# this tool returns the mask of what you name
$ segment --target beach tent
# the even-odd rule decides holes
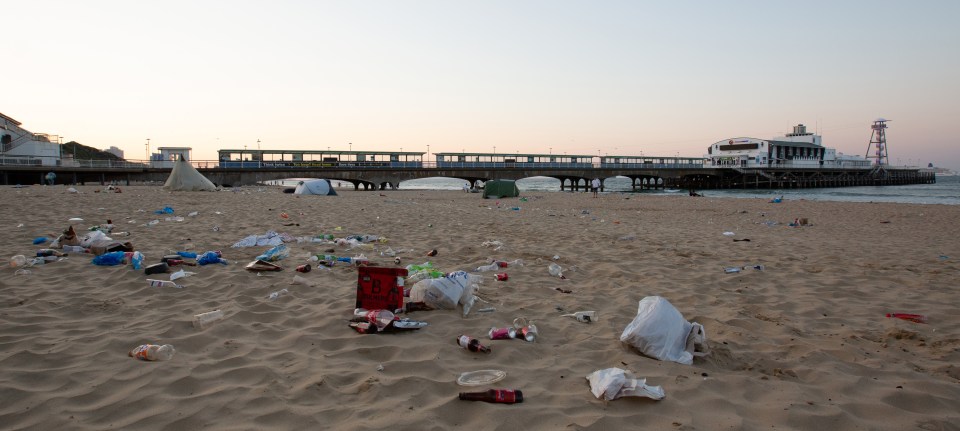
[[[329,180],[323,179],[304,181],[299,182],[293,193],[295,194],[312,195],[336,196],[337,194]]]
[[[216,186],[208,179],[200,173],[187,161],[181,157],[175,163],[170,175],[162,188],[171,191],[216,191]]]
[[[495,199],[505,197],[515,197],[520,195],[519,191],[514,180],[492,180],[486,182],[484,185],[483,194],[483,198],[490,198]]]

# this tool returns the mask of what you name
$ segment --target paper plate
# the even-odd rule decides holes
[[[77,217],[72,217],[74,218],[71,218],[67,221],[76,222],[85,221],[81,218]]]
[[[457,384],[465,386],[478,386],[493,383],[501,380],[506,377],[506,372],[499,370],[479,370],[461,374],[457,380]]]

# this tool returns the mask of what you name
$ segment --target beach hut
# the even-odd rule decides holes
[[[169,191],[216,191],[216,186],[208,179],[200,173],[187,161],[181,156],[175,163],[169,176],[162,188]]]
[[[492,180],[486,182],[484,185],[483,194],[483,198],[488,199],[496,199],[506,197],[515,197],[520,195],[519,190],[516,185],[516,182],[512,180]]]
[[[337,194],[329,180],[325,179],[319,179],[313,180],[299,182],[293,193],[299,195],[313,195],[336,196]]]

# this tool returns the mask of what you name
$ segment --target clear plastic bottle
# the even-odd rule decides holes
[[[218,309],[213,311],[198,314],[194,316],[193,327],[202,329],[219,320],[223,319],[224,315],[221,310]]]
[[[281,296],[282,295],[288,293],[288,289],[285,288],[271,293],[267,296],[268,301],[269,300],[275,300]]]
[[[500,267],[497,262],[495,262],[490,264],[477,267],[475,272],[479,272],[494,271],[498,270]]]
[[[379,330],[383,330],[395,320],[395,314],[391,311],[380,309],[369,310],[362,308],[357,308],[354,312],[354,317],[365,318],[370,323],[376,325]]]
[[[149,344],[144,344],[135,348],[128,353],[128,356],[147,361],[166,361],[171,359],[175,353],[175,349],[173,345],[167,344],[163,345]]]
[[[67,245],[63,245],[63,252],[66,253],[88,253],[88,250],[80,246]]]
[[[184,287],[178,284],[173,281],[163,280],[151,279],[147,279],[147,280],[151,287],[162,287],[179,288]]]
[[[496,263],[499,267],[504,268],[512,266],[523,266],[524,264],[523,260],[521,259],[516,259],[512,261],[497,261],[493,262]]]

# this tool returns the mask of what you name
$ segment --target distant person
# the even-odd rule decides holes
[[[592,193],[593,191],[593,196],[595,199],[598,195],[599,190],[601,186],[601,182],[599,178],[594,178],[591,183]]]
[[[52,186],[55,182],[56,175],[55,173],[51,171],[52,172],[47,173],[45,177],[46,181],[47,184]]]

